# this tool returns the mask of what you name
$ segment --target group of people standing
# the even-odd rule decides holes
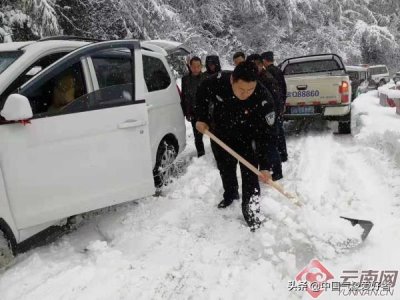
[[[244,217],[252,232],[261,226],[262,219],[259,215],[260,208],[259,203],[260,188],[259,181],[267,183],[271,180],[278,180],[282,178],[282,163],[288,160],[283,124],[286,96],[286,83],[282,72],[274,64],[273,52],[265,52],[261,54],[251,54],[247,58],[243,52],[238,52],[233,55],[233,62],[236,68],[232,71],[222,71],[219,57],[214,55],[206,57],[206,71],[202,72],[203,67],[201,59],[196,56],[191,58],[189,62],[189,73],[182,78],[182,109],[187,120],[192,124],[196,149],[199,158],[204,155],[203,133],[208,129],[248,161],[259,168],[262,175],[258,177],[240,163],[242,182],[242,209]],[[224,192],[222,201],[218,204],[218,208],[224,208],[230,205],[235,200],[239,199],[238,184],[236,173],[238,161],[218,145],[211,140],[211,147],[221,176]]]

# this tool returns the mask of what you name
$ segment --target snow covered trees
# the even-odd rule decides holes
[[[236,0],[227,1],[205,0],[64,0],[3,0],[0,5],[0,41],[21,40],[44,36],[60,34],[69,34],[95,37],[104,39],[127,38],[154,39],[160,38],[184,41],[200,55],[207,53],[217,53],[224,59],[230,61],[232,53],[237,50],[256,52],[273,49],[278,60],[289,56],[325,52],[337,52],[348,64],[367,63],[386,63],[393,69],[400,67],[400,54],[396,51],[400,43],[400,3],[396,0],[375,1],[357,0]]]

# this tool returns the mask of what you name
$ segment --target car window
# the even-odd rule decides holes
[[[104,52],[96,56],[92,56],[92,59],[98,83],[100,88],[104,88],[116,85],[127,84],[132,83],[132,66],[130,53],[126,53],[122,52],[120,56],[114,53],[114,55],[108,50],[109,56],[107,56],[107,51],[105,54]]]
[[[370,68],[370,71],[371,75],[374,75],[378,74],[377,69],[378,68]]]
[[[375,75],[388,73],[388,71],[386,67],[372,67],[374,68],[370,68],[371,75]]]
[[[133,57],[130,49],[124,48],[119,48],[117,49],[101,51],[91,56],[99,88],[98,90],[88,96],[87,100],[91,108],[91,109],[102,108],[120,105],[129,104],[134,100],[134,80]]]
[[[0,103],[4,103],[4,102],[9,95],[14,92],[21,86],[26,82],[34,76],[29,75],[29,71],[34,67],[39,67],[42,69],[44,69],[53,63],[67,54],[69,52],[60,52],[58,53],[54,53],[41,58],[32,64],[23,71],[20,76],[18,76],[2,94],[0,97]]]
[[[358,72],[354,71],[349,71],[347,72],[350,78],[350,80],[355,80],[359,79],[358,76]]]
[[[166,89],[171,83],[171,80],[169,74],[161,60],[157,58],[145,55],[143,55],[143,64],[144,78],[149,92]]]
[[[21,56],[23,52],[21,51],[17,51],[13,52],[0,52],[0,74],[5,70],[15,61]]]
[[[56,71],[52,77],[44,82],[40,81],[23,92],[23,93],[30,101],[35,118],[46,117],[56,115],[74,113],[123,105],[132,104],[134,100],[133,67],[131,50],[127,49],[112,49],[114,50],[100,51],[90,55],[94,63],[95,73],[99,79],[99,89],[89,93],[86,89],[85,79],[81,61],[79,61],[70,66],[67,65]]]
[[[86,88],[84,82],[84,77],[81,62],[77,62],[55,74],[51,79],[37,85],[33,85],[32,88],[28,89],[24,94],[29,100],[31,104],[34,116],[50,115],[64,113],[64,110],[74,101],[86,94]]]
[[[188,52],[181,49],[182,50],[175,51],[167,56],[166,58],[170,68],[174,74],[175,78],[181,78],[188,72],[187,59],[187,58],[189,54]]]
[[[310,73],[323,72],[336,71],[341,69],[338,63],[334,60],[317,60],[315,61],[306,61],[297,63],[293,63],[286,66],[284,70],[284,74],[286,75],[299,74]]]

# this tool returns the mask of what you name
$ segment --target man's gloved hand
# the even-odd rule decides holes
[[[268,184],[269,181],[272,181],[272,176],[270,172],[266,170],[261,170],[261,175],[259,175],[259,180],[266,184]]]
[[[196,124],[196,128],[200,133],[204,134],[204,131],[209,129],[209,127],[207,123],[199,121],[197,121]]]

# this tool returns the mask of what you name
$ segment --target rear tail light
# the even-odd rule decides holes
[[[341,85],[339,87],[339,92],[341,96],[341,102],[344,103],[348,103],[349,101],[349,83],[346,81],[342,81]]]
[[[349,86],[348,82],[344,81],[343,80],[339,88],[339,93],[343,94],[344,93],[348,93],[349,91]]]

